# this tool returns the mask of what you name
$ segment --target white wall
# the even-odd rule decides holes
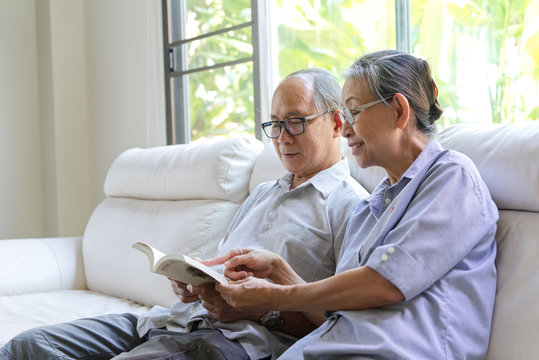
[[[0,233],[1,237],[40,236],[44,231],[43,214],[43,173],[41,155],[41,129],[39,115],[39,109],[37,60],[35,10],[34,1],[0,0],[0,168]]]
[[[84,44],[81,40],[84,36],[82,1],[64,0],[43,1],[36,0],[37,39],[40,106],[40,116],[42,128],[42,142],[44,174],[43,178],[44,220],[44,236],[53,236],[80,235],[92,208],[90,187],[92,168],[92,159],[89,147],[85,63]]]
[[[2,167],[0,175],[0,238],[82,235],[85,225],[92,210],[104,197],[103,184],[107,169],[118,154],[127,148],[165,145],[164,95],[162,73],[162,56],[160,10],[160,0],[0,0],[0,156]]]
[[[87,0],[84,4],[86,28],[86,42],[89,114],[92,134],[91,145],[95,163],[94,203],[103,199],[103,184],[107,170],[116,156],[124,150],[133,147],[148,147],[166,144],[165,112],[162,49],[161,9],[159,0]]]

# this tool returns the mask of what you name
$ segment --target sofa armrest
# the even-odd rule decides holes
[[[19,239],[0,240],[0,296],[15,295],[71,289],[85,289],[86,285],[82,257],[82,237],[65,237],[61,238]]]

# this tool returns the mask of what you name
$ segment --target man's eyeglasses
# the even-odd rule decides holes
[[[392,98],[394,96],[390,96],[388,97],[369,102],[351,109],[345,107],[344,110],[345,118],[347,122],[351,125],[355,122],[355,116],[359,114],[359,113],[367,108],[377,104],[383,101],[386,101]]]
[[[261,124],[263,130],[266,136],[270,138],[278,138],[282,131],[283,126],[288,134],[292,136],[296,136],[305,133],[305,123],[309,121],[313,120],[333,110],[328,110],[323,112],[304,117],[293,117],[280,121],[272,121],[266,122]]]

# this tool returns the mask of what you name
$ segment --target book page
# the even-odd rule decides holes
[[[191,269],[187,271],[193,271],[197,270],[202,272],[203,273],[208,275],[218,282],[222,283],[223,284],[228,284],[228,280],[224,275],[209,267],[201,263],[195,259],[186,255],[184,255],[184,257],[186,261],[191,267]]]
[[[194,285],[198,285],[206,283],[217,282],[224,284],[228,283],[226,277],[213,269],[186,255],[177,253],[166,255],[155,248],[142,242],[136,242],[132,247],[146,254],[150,263],[150,271],[163,275],[171,279]]]
[[[143,242],[137,242],[133,244],[132,243],[132,247],[146,254],[150,263],[150,271],[154,271],[157,261],[164,256],[166,255],[150,245],[147,244]]]

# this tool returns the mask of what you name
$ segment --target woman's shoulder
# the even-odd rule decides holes
[[[459,169],[464,172],[474,177],[480,177],[479,172],[476,166],[472,160],[466,155],[460,152],[453,150],[448,149],[444,151],[443,155],[436,161],[435,166],[451,169],[455,171]]]
[[[462,153],[452,150],[447,150],[432,167],[433,173],[437,173],[443,179],[447,180],[442,182],[442,186],[446,185],[450,182],[457,184],[461,194],[468,188],[480,201],[484,207],[490,207],[495,208],[494,204],[487,186],[482,177],[476,165],[469,157]]]

